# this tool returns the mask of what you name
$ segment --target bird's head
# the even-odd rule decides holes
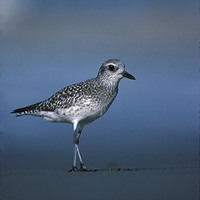
[[[118,59],[110,59],[103,63],[98,73],[98,77],[101,79],[109,79],[111,81],[117,82],[124,77],[134,80],[135,80],[135,77],[130,74],[129,73],[125,71],[125,66],[123,62]]]

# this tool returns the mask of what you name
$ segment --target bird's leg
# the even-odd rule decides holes
[[[75,145],[79,159],[80,163],[80,170],[83,171],[87,170],[87,169],[84,164],[81,156],[78,144],[75,144]]]
[[[78,133],[76,137],[77,142],[78,143],[74,145],[77,147],[77,153],[79,158],[80,164],[80,171],[91,172],[93,172],[97,170],[92,170],[87,168],[84,164],[80,153],[79,146],[78,147],[79,143],[79,139],[81,135],[82,130],[84,126],[83,124],[80,124],[78,129]]]
[[[78,123],[74,123],[73,126],[74,135],[73,139],[74,147],[74,152],[73,163],[71,171],[70,169],[69,172],[73,171],[77,171],[76,163],[77,157],[77,142],[78,144],[77,137],[77,132],[76,134],[77,130],[77,127]]]
[[[79,148],[78,144],[79,146],[79,139],[81,135],[81,133],[83,129],[84,125],[82,124],[80,124],[78,129],[78,133],[76,137],[77,142],[76,147],[77,147],[77,151],[80,163],[80,170],[85,171],[87,171],[87,169],[83,162],[80,152]]]
[[[78,128],[77,127],[78,124],[74,124],[74,135],[73,139],[74,145],[74,152],[73,165],[71,170],[69,170],[69,172],[74,171],[84,171],[88,172],[95,171],[97,170],[93,170],[87,169],[83,162],[79,148],[79,139],[81,135],[82,130],[84,126],[83,124],[80,124]],[[80,162],[80,170],[78,170],[76,166],[77,155],[78,153],[78,157]],[[78,134],[77,132],[78,129]]]
[[[86,168],[84,164],[80,153],[79,146],[78,147],[79,143],[79,140],[82,130],[84,126],[85,125],[80,124],[78,129],[77,127],[78,127],[78,123],[74,123],[73,126],[74,135],[73,137],[74,149],[74,153],[73,162],[72,169],[68,171],[77,171],[76,163],[77,157],[77,153],[79,158],[81,168],[79,169],[82,171],[86,171]],[[78,130],[78,134],[77,132],[77,128]]]
[[[74,148],[74,155],[72,169],[69,171],[77,171],[76,163],[77,155],[77,149],[75,145]]]

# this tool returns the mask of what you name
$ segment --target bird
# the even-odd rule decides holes
[[[72,169],[68,171],[94,171],[94,170],[87,168],[83,161],[79,147],[79,140],[83,129],[85,125],[92,122],[98,118],[105,114],[117,95],[119,82],[121,79],[125,77],[129,79],[135,80],[134,76],[125,71],[125,64],[121,60],[117,59],[109,59],[102,64],[99,70],[96,78],[89,79],[85,81],[67,86],[54,94],[49,98],[43,101],[24,107],[16,109],[10,113],[17,113],[16,117],[27,115],[42,117],[46,120],[50,122],[54,122],[71,123],[73,126],[73,137],[74,149]],[[79,159],[80,168],[77,168],[77,154]]]

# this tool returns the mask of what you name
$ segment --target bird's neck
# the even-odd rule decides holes
[[[118,85],[120,80],[118,79],[112,79],[109,77],[110,78],[103,77],[105,78],[99,78],[98,76],[98,80],[99,82],[102,86],[107,88],[112,91],[116,91],[117,93],[118,89]]]

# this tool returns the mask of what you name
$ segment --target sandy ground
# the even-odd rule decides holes
[[[162,168],[160,169],[142,169],[130,171],[122,171],[99,170],[96,172],[75,172],[69,173],[62,171],[4,171],[1,176],[1,200],[46,200],[44,199],[53,200],[82,200],[86,199],[99,200],[109,200],[113,199],[134,200],[132,199],[145,200],[149,199],[156,200],[199,200],[199,168]]]

